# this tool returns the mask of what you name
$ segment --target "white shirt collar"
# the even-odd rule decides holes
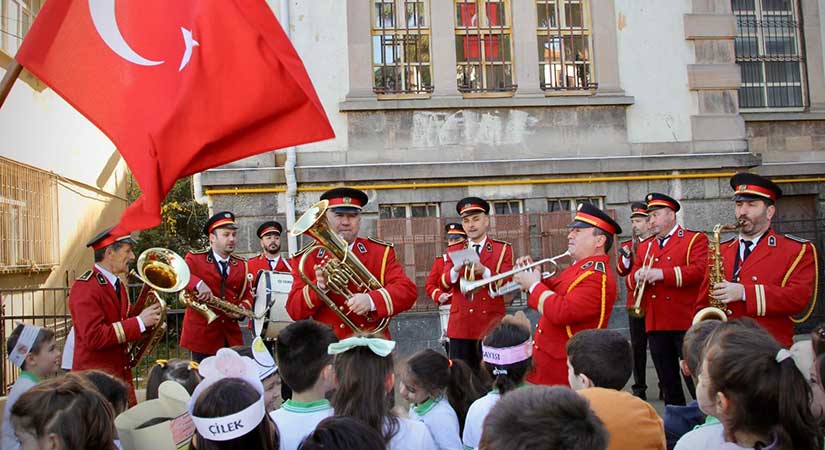
[[[118,277],[98,264],[95,264],[95,266],[99,272],[101,272],[106,278],[113,287],[114,287],[116,282],[118,279]]]
[[[767,230],[758,236],[748,239],[744,238],[740,233],[739,237],[739,241],[746,240],[748,240],[753,243],[751,245],[751,249],[755,248],[758,243],[767,232]]]
[[[479,249],[483,249],[487,239],[486,234],[482,239],[482,240],[478,242],[474,242],[473,240],[469,239],[468,238],[469,245],[468,243],[468,248],[474,248],[475,245],[480,245]]]
[[[230,257],[225,258],[221,258],[213,249],[212,252],[213,256],[217,262],[228,262],[230,258]]]

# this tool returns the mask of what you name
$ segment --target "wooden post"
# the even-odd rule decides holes
[[[16,59],[13,59],[6,71],[5,75],[0,83],[0,108],[2,107],[14,83],[19,76],[23,68]]]

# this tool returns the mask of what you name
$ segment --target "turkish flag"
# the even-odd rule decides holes
[[[15,58],[103,131],[115,143],[141,187],[144,195],[126,209],[115,231],[127,233],[160,224],[160,204],[177,179],[253,155],[282,148],[331,138],[335,136],[300,58],[264,0],[145,0],[135,1],[95,0],[47,0]]]

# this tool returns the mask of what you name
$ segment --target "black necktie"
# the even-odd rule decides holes
[[[219,261],[221,269],[221,298],[225,297],[226,282],[227,277],[228,279],[228,261]]]
[[[665,236],[667,237],[661,238],[657,238],[659,243],[659,248],[662,249],[663,249],[666,240],[667,241],[670,237],[670,235]]]
[[[753,244],[753,242],[751,241],[742,239],[741,242],[744,246],[744,250],[742,260],[743,263],[751,253],[752,252],[751,248]]]
[[[116,279],[115,284],[114,283],[115,290],[118,300],[122,299],[121,298],[121,283],[119,279]]]
[[[273,259],[268,259],[267,257],[267,260],[269,264],[271,270],[275,270],[276,265],[276,261]]]
[[[477,254],[480,255],[481,248],[481,244],[473,244],[473,246]]]

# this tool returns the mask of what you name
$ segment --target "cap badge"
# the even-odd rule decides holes
[[[343,197],[342,201],[346,204],[351,204],[352,202],[352,201],[351,197]]]

